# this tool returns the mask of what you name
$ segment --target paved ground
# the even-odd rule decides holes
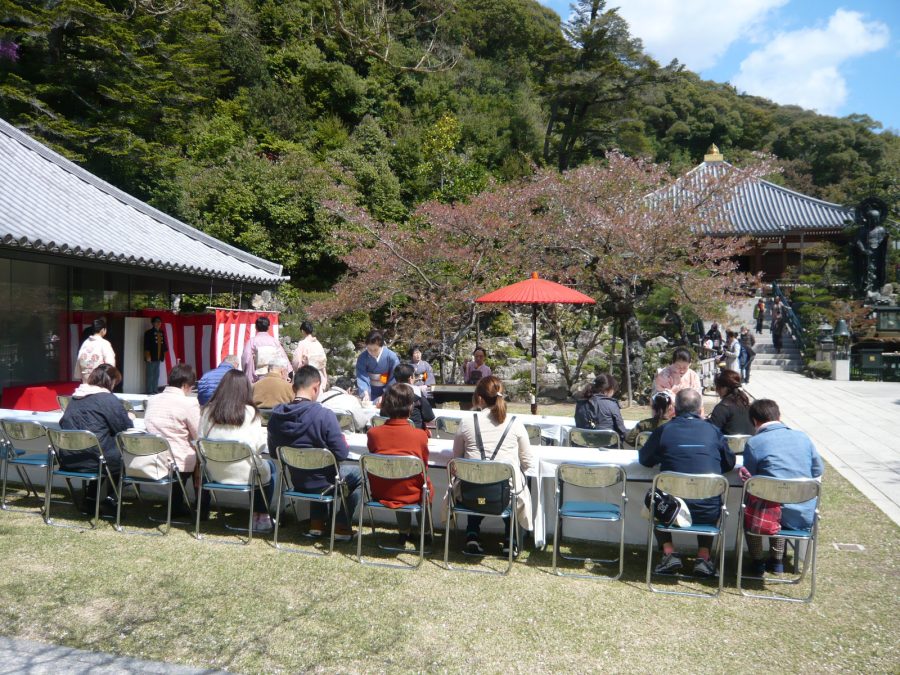
[[[19,673],[56,675],[57,673],[103,675],[139,673],[153,675],[202,675],[224,672],[218,671],[197,669],[159,662],[147,661],[97,652],[92,652],[57,646],[26,640],[0,637],[0,675]]]
[[[761,370],[751,372],[751,381],[745,388],[753,397],[774,399],[779,405],[785,423],[810,435],[824,459],[870,499],[896,523],[900,525],[900,383],[855,382],[838,382],[827,380],[813,380],[797,373]]]

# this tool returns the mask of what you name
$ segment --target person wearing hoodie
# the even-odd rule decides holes
[[[78,386],[60,420],[60,428],[64,430],[84,430],[92,432],[96,436],[113,479],[117,480],[122,467],[121,455],[116,442],[116,434],[133,427],[133,422],[122,402],[112,392],[122,379],[120,372],[112,364],[101,364],[91,372],[86,382]],[[60,465],[64,470],[91,471],[97,470],[99,452],[86,450],[79,452],[68,452],[60,458]],[[98,481],[89,481],[86,486],[81,511],[93,514],[98,488]],[[101,504],[101,512],[105,515],[115,514],[115,501],[110,495]]]
[[[357,466],[339,463],[349,460],[349,449],[334,412],[318,402],[321,385],[321,375],[317,368],[307,364],[296,371],[293,382],[295,399],[290,403],[278,405],[272,412],[267,427],[269,452],[274,457],[278,457],[278,449],[283,446],[302,448],[326,448],[333,453],[339,465],[340,474],[347,486],[346,500],[349,513],[341,509],[336,517],[335,540],[348,542],[354,535],[351,527],[352,517],[360,497],[361,476]],[[313,493],[322,493],[335,484],[335,474],[333,469],[309,471],[291,469],[291,480],[295,490]],[[309,536],[323,536],[328,510],[325,504],[310,502]]]
[[[604,373],[597,376],[593,383],[586,388],[582,399],[576,402],[575,417],[576,427],[582,429],[613,430],[619,435],[620,440],[624,441],[626,431],[619,404],[613,396],[618,384],[613,375]]]

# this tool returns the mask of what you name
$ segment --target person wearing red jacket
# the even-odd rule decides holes
[[[415,395],[412,387],[405,383],[396,383],[385,391],[382,401],[381,413],[389,418],[385,424],[368,430],[367,445],[370,453],[376,454],[419,457],[427,467],[429,455],[427,432],[421,429],[412,428],[407,421],[415,401]],[[395,508],[410,504],[420,504],[422,500],[422,479],[418,476],[402,480],[387,480],[370,475],[369,480],[373,498],[388,507]],[[410,534],[412,517],[410,513],[398,511],[396,515],[399,531],[398,542],[402,547],[408,541],[413,541]],[[432,484],[426,476],[430,499],[434,494]],[[431,536],[426,533],[426,545],[430,543]]]

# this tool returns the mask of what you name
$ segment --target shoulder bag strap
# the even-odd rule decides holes
[[[337,392],[326,398],[318,402],[321,404],[323,404],[328,401],[341,395],[342,395],[343,392]]]
[[[514,415],[509,421],[506,426],[493,452],[490,459],[494,460],[500,449],[510,429],[513,422],[514,422],[516,418]]]
[[[486,454],[484,448],[482,437],[481,436],[478,415],[477,411],[474,416],[475,438],[477,446],[481,456],[482,461],[486,459]]]

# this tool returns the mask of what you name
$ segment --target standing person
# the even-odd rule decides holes
[[[428,397],[430,394],[428,388],[436,384],[433,368],[430,364],[422,359],[422,351],[420,346],[414,345],[410,350],[411,363],[415,370],[415,380],[414,384],[420,386],[421,395]]]
[[[735,331],[729,330],[726,332],[727,338],[723,348],[724,366],[725,369],[734,371],[740,367],[739,363],[741,355],[741,344]]]
[[[394,369],[400,364],[400,360],[396,353],[384,345],[384,339],[381,331],[371,331],[365,341],[365,349],[359,354],[356,364],[356,374],[358,395],[364,400],[375,402],[381,397],[386,386],[394,382]]]
[[[314,328],[310,321],[302,321],[300,328],[303,336],[294,351],[292,363],[293,369],[297,370],[304,365],[310,365],[318,369],[322,380],[321,391],[325,392],[328,388],[328,378],[326,370],[327,362],[327,354],[321,342],[315,337]]]
[[[764,301],[760,296],[753,311],[753,316],[756,322],[756,334],[762,334],[766,310]]]
[[[367,446],[370,453],[400,456],[412,456],[420,458],[427,472],[429,455],[428,444],[428,435],[419,428],[413,429],[408,424],[416,398],[412,386],[399,381],[386,390],[382,404],[382,414],[390,418],[384,425],[371,428],[367,434]],[[416,476],[399,481],[382,479],[371,475],[369,481],[372,492],[372,498],[391,508],[396,509],[408,504],[422,504],[422,482],[420,477]],[[417,541],[411,537],[412,514],[399,510],[395,512],[399,530],[398,545],[402,547],[409,541]],[[433,485],[425,473],[430,497],[434,496]],[[425,544],[430,545],[432,536],[425,534]],[[427,517],[423,511],[418,517]]]
[[[426,398],[415,393],[414,388],[414,401],[409,418],[418,429],[426,430],[426,423],[431,422],[436,418],[430,404]],[[412,364],[400,364],[395,368],[393,373],[395,384],[391,385],[385,389],[385,393],[397,384],[403,383],[412,386],[414,381],[414,370]],[[389,416],[387,411],[383,409],[381,412],[382,416]]]
[[[495,461],[505,462],[513,467],[513,483],[511,491],[516,493],[515,504],[515,516],[519,525],[528,531],[533,528],[530,492],[525,481],[525,472],[537,465],[526,429],[522,423],[514,417],[508,420],[503,382],[493,375],[480,379],[473,396],[473,406],[480,411],[473,415],[467,415],[461,422],[453,444],[453,456],[479,460],[483,458],[480,448],[484,448],[487,458],[493,453]],[[480,542],[480,526],[484,516],[467,515],[465,551],[472,554],[481,554],[485,551]],[[511,521],[504,517],[505,535],[502,551],[505,555],[509,554],[508,545]],[[518,551],[518,543],[514,542],[514,556]]]
[[[707,332],[705,337],[712,342],[712,349],[718,353],[723,343],[723,338],[717,322],[712,323],[710,328]]]
[[[785,320],[783,310],[776,313],[773,309],[773,316],[771,326],[772,341],[776,354],[780,354],[783,346],[783,335]]]
[[[334,413],[318,402],[322,377],[316,368],[308,365],[300,368],[295,374],[293,383],[295,399],[290,403],[277,406],[270,417],[267,429],[269,452],[277,458],[279,446],[287,446],[297,448],[326,448],[332,453],[339,464],[339,472],[347,488],[346,500],[349,514],[342,509],[336,514],[335,541],[350,541],[354,534],[351,527],[352,517],[360,498],[361,486],[361,476],[358,466],[345,463],[349,458],[349,448]],[[291,468],[291,477],[294,489],[299,491],[319,494],[334,486],[336,477],[333,469],[301,470]],[[318,502],[309,502],[310,521],[308,535],[314,537],[321,537],[325,530],[325,521],[329,512],[328,505]],[[341,506],[341,499],[334,499],[334,508]]]
[[[749,330],[747,326],[741,326],[740,333],[740,339],[742,350],[741,357],[739,362],[741,375],[744,383],[749,383],[749,378],[752,361],[754,360],[756,355],[755,348],[755,337]]]
[[[742,478],[758,475],[776,478],[817,478],[823,475],[824,465],[813,443],[805,433],[790,429],[780,421],[780,411],[776,401],[761,399],[754,402],[749,409],[749,417],[756,430],[755,435],[747,441],[744,452]],[[768,562],[763,558],[762,537],[748,533],[746,538],[752,561],[752,572],[759,577],[765,572],[780,574],[784,571],[783,560],[785,545],[785,538],[769,537],[770,553]],[[785,529],[808,529],[812,525],[814,514],[814,503],[782,504],[781,524]]]
[[[77,364],[82,383],[87,384],[91,374],[99,365],[106,364],[114,367],[116,363],[115,353],[109,341],[105,339],[107,331],[106,319],[98,318],[93,321],[93,333],[84,341],[79,350],[77,358]]]
[[[176,364],[169,373],[168,384],[161,393],[148,399],[144,419],[146,430],[168,440],[180,479],[184,483],[193,475],[196,465],[196,454],[193,444],[199,437],[200,408],[197,398],[190,395],[197,376],[192,367],[186,364]],[[181,490],[177,488],[172,495],[172,516],[186,516],[190,514]],[[141,470],[141,460],[135,460],[131,468]],[[159,471],[152,475],[147,471],[148,477],[158,478],[166,473]],[[159,458],[154,456],[153,461],[159,463]]]
[[[465,384],[477,384],[481,379],[492,375],[492,369],[485,364],[486,356],[486,352],[484,348],[480,346],[476,346],[472,353],[473,357],[473,361],[467,361],[463,367],[463,375]]]
[[[121,400],[112,393],[121,380],[121,373],[112,364],[101,364],[90,373],[88,380],[77,387],[59,422],[60,428],[66,430],[84,430],[92,432],[97,438],[113,480],[117,482],[122,466],[121,456],[116,440],[117,434],[133,427],[133,420],[126,411]],[[69,452],[59,459],[62,470],[97,471],[99,452],[87,450],[79,452]],[[98,493],[98,481],[89,481],[86,486],[82,503],[82,512],[93,514]],[[101,504],[101,512],[105,515],[115,515],[116,501],[108,495]]]
[[[271,531],[273,525],[267,506],[271,507],[274,490],[275,463],[270,459],[265,459],[260,456],[267,448],[266,430],[262,426],[260,416],[252,401],[252,394],[249,380],[239,370],[233,369],[225,373],[211,400],[203,410],[199,427],[199,436],[204,439],[219,441],[238,441],[250,446],[252,456],[238,464],[229,464],[224,469],[214,462],[206,464],[206,474],[210,480],[226,484],[248,484],[254,464],[265,493],[266,501],[257,487],[254,497],[254,515],[252,531],[262,533]]]
[[[639,463],[647,468],[660,464],[660,470],[696,474],[724,474],[733,469],[736,459],[721,431],[701,418],[702,396],[692,389],[684,389],[675,396],[676,417],[656,430],[639,451]],[[718,523],[720,517],[722,504],[720,496],[707,499],[685,500],[694,525]],[[654,570],[656,574],[673,574],[683,567],[681,558],[673,546],[671,532],[654,532],[663,555]],[[697,535],[698,549],[694,567],[694,575],[714,578],[718,573],[715,564],[709,557],[714,537],[706,535]]]
[[[210,401],[223,377],[230,370],[240,368],[240,362],[237,354],[231,354],[226,356],[220,364],[214,369],[206,372],[197,383],[198,401],[201,406],[205,406]]]
[[[256,334],[245,344],[241,361],[244,373],[251,385],[266,374],[268,370],[268,364],[277,357],[281,357],[290,364],[290,360],[280,342],[268,332],[271,324],[269,318],[260,315],[255,322]]]
[[[669,391],[674,395],[683,389],[689,388],[695,390],[698,394],[702,394],[702,387],[699,376],[691,367],[692,359],[691,351],[683,347],[675,349],[672,355],[671,364],[660,371],[654,380],[653,393],[661,391]]]
[[[618,385],[616,379],[611,374],[605,373],[596,377],[593,383],[585,389],[582,399],[577,402],[574,415],[576,427],[581,429],[614,430],[619,436],[620,440],[624,441],[626,431],[621,413],[619,402],[613,396]]]
[[[146,374],[145,391],[148,395],[155,394],[159,391],[159,381],[161,364],[164,360],[168,349],[165,334],[161,329],[162,323],[161,317],[157,316],[151,319],[151,328],[145,331],[143,340],[144,348],[144,356],[146,364]]]
[[[748,396],[741,388],[741,379],[739,374],[732,370],[724,369],[717,374],[714,381],[715,390],[721,401],[715,406],[707,420],[727,435],[743,434],[750,435],[754,434],[754,428],[750,421],[748,414],[750,403]]]
[[[256,382],[252,387],[253,403],[258,408],[272,408],[281,403],[287,403],[293,400],[293,390],[288,378],[290,367],[287,361],[277,357],[269,363],[267,375]]]

